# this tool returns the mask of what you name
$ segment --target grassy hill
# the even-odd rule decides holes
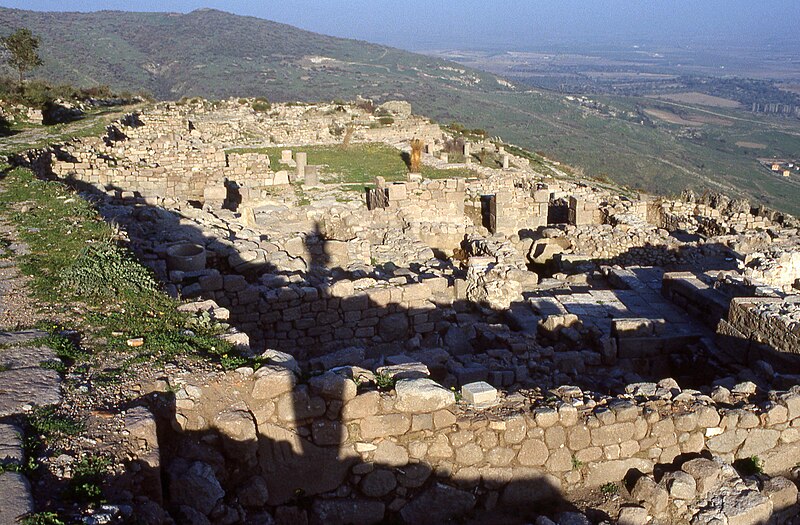
[[[489,89],[501,89],[492,75],[472,71],[463,76],[449,70],[454,64],[442,60],[358,41],[329,37],[266,20],[204,9],[185,14],[104,11],[89,13],[55,13],[0,9],[0,31],[6,33],[17,27],[25,26],[41,37],[44,66],[36,71],[37,76],[80,85],[107,84],[116,89],[146,89],[160,99],[174,99],[183,96],[201,96],[212,98],[246,95],[265,96],[272,100],[352,98],[359,94],[388,97],[420,95],[428,87],[462,83],[462,78],[472,77]]]
[[[162,100],[189,96],[224,98],[231,96],[264,96],[273,101],[352,99],[359,95],[376,100],[403,99],[411,101],[416,111],[445,123],[456,121],[568,163],[583,167],[588,176],[605,177],[626,185],[658,193],[676,194],[685,188],[722,190],[733,195],[741,195],[800,216],[800,176],[785,180],[761,169],[755,157],[800,157],[800,132],[799,125],[750,115],[738,110],[714,109],[711,119],[707,109],[697,105],[665,106],[666,102],[631,98],[611,98],[601,101],[623,113],[647,107],[681,116],[645,125],[583,108],[552,92],[508,87],[494,76],[448,61],[363,42],[320,35],[270,21],[204,9],[185,14],[112,12],[76,13],[45,13],[0,8],[0,35],[25,26],[41,37],[44,65],[35,72],[38,77],[85,86],[107,84],[116,90],[146,90]],[[697,133],[685,133],[687,127],[673,122],[700,122],[688,127],[700,129]],[[760,144],[755,150],[738,144]]]

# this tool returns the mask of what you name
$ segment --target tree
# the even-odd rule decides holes
[[[39,37],[33,35],[29,29],[21,28],[10,35],[5,37],[0,37],[0,43],[7,51],[8,55],[7,60],[9,65],[18,71],[19,75],[19,84],[22,85],[23,81],[23,74],[27,71],[29,71],[43,63],[37,52],[40,41]]]

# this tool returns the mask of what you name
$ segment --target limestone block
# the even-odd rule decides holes
[[[785,477],[775,477],[764,481],[762,493],[768,497],[772,503],[774,511],[778,512],[796,507],[798,500],[798,490],[795,484]]]
[[[288,185],[290,181],[289,179],[289,175],[288,171],[282,170],[275,173],[272,184],[275,185]]]
[[[258,369],[254,375],[254,382],[252,394],[253,398],[258,399],[270,399],[292,390],[296,382],[296,376],[292,371],[280,366],[270,365],[265,365]]]
[[[395,436],[406,433],[410,429],[411,423],[411,418],[405,414],[387,414],[383,415],[376,415],[365,417],[360,424],[361,437],[364,439],[373,439],[382,437]]]
[[[585,485],[589,487],[595,487],[612,482],[616,483],[622,481],[631,469],[636,469],[645,473],[652,472],[653,468],[653,462],[639,458],[623,459],[593,463],[588,466],[585,475]]]
[[[471,383],[463,385],[461,389],[462,399],[468,403],[475,405],[487,405],[495,402],[497,395],[497,390],[489,384],[483,381]]]
[[[405,522],[423,525],[432,525],[447,522],[470,511],[475,505],[475,497],[469,492],[464,491],[442,484],[436,483],[418,496],[408,504],[401,509],[401,516]]]
[[[379,443],[374,453],[373,458],[376,464],[392,467],[402,467],[408,464],[409,457],[405,448],[388,440],[384,440]]]
[[[545,464],[549,456],[549,451],[546,445],[543,441],[536,439],[529,439],[524,441],[517,458],[518,462],[524,466],[540,466]]]
[[[309,380],[309,384],[313,392],[327,398],[340,400],[346,402],[351,400],[356,397],[357,386],[355,382],[351,379],[333,371],[329,371],[321,375],[313,377]]]
[[[397,395],[397,400],[395,404],[395,409],[405,412],[433,412],[455,404],[455,397],[453,392],[446,389],[434,381],[426,378],[419,379],[404,379],[397,382],[395,388]]]
[[[350,499],[315,499],[311,509],[316,523],[335,524],[346,524],[363,525],[382,522],[385,515],[386,507],[383,503],[360,498]],[[293,519],[291,521],[277,522],[282,523],[301,523]]]
[[[669,503],[669,494],[666,489],[657,484],[653,479],[648,476],[642,476],[637,480],[631,493],[632,497],[651,509],[655,512],[660,514],[666,510]]]
[[[722,465],[716,462],[705,458],[697,458],[684,463],[681,467],[682,471],[692,476],[696,483],[696,489],[700,497],[715,489],[719,485],[722,472]]]

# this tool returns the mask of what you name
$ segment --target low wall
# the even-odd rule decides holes
[[[721,321],[717,328],[718,338],[721,344],[737,350],[740,355],[745,357],[747,363],[753,363],[760,359],[779,364],[782,372],[800,371],[800,314],[800,299],[795,296],[784,299],[753,297],[734,298],[731,302],[727,319]]]
[[[751,409],[716,408],[705,395],[680,392],[675,385],[638,384],[629,386],[629,391],[645,396],[672,394],[673,400],[654,404],[641,397],[597,399],[593,410],[584,398],[500,410],[472,408],[456,402],[452,392],[427,379],[402,379],[390,393],[366,390],[358,368],[346,366],[311,378],[303,385],[290,369],[269,364],[254,372],[246,367],[200,384],[188,377],[171,381],[175,407],[165,399],[161,412],[172,421],[171,447],[162,449],[162,461],[167,457],[168,483],[176,488],[189,464],[218,481],[220,488],[202,513],[223,500],[229,505],[248,501],[253,484],[263,487],[263,501],[275,508],[296,503],[298,494],[311,499],[312,522],[347,523],[347,518],[335,518],[355,506],[363,510],[360,523],[376,523],[399,513],[407,522],[418,523],[426,511],[438,517],[439,507],[431,503],[444,492],[443,501],[463,500],[463,512],[478,504],[490,509],[497,505],[528,510],[533,503],[557,497],[564,490],[621,481],[633,469],[648,473],[658,464],[670,463],[679,455],[708,451],[728,461],[758,457],[766,474],[784,473],[800,461],[800,394],[784,393]],[[189,496],[182,504],[201,505]]]

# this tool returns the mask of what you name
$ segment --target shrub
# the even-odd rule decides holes
[[[251,106],[254,111],[259,112],[266,112],[271,110],[271,104],[266,98],[262,97],[258,97],[254,99],[254,100]]]
[[[56,407],[52,406],[36,408],[29,417],[29,422],[31,426],[37,434],[46,436],[63,435],[77,435],[85,430],[85,426],[80,422],[68,416],[58,413]]]
[[[378,121],[381,125],[385,125],[384,126],[393,124],[395,122],[393,118],[389,116],[383,116],[378,119]]]
[[[156,282],[147,269],[138,263],[125,251],[111,242],[98,242],[87,247],[71,267],[67,268],[61,275],[63,286],[79,295],[88,296],[100,296],[117,295],[121,292],[129,291],[138,292],[155,292],[158,287]]]

